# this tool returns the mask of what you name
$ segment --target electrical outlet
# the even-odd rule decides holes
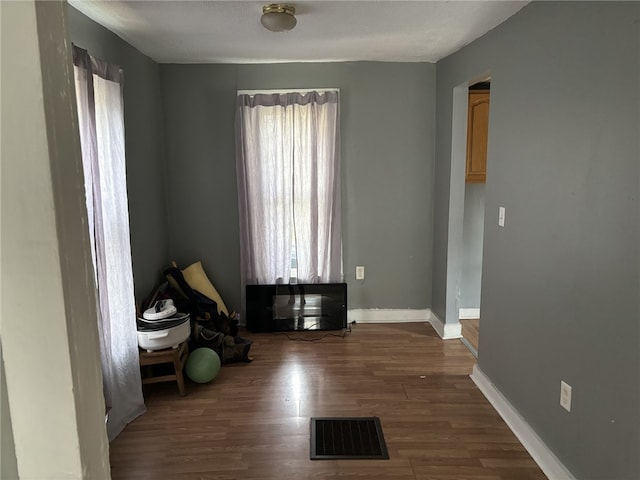
[[[571,411],[572,393],[572,387],[563,381],[561,381],[560,400],[560,405],[564,408],[569,412]]]
[[[364,266],[356,266],[356,279],[359,280],[364,280],[365,277]]]

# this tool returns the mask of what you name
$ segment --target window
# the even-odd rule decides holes
[[[120,68],[90,56],[86,51],[74,46],[74,70],[88,222],[98,300],[98,323],[105,403],[109,411],[107,426],[110,441],[120,432],[126,424],[145,410],[139,369],[133,280],[130,245],[124,138],[124,113],[122,91],[123,72]]]
[[[316,90],[303,92],[238,93],[236,131],[237,166],[241,236],[241,254],[243,283],[270,283],[296,281],[302,283],[340,282],[342,275],[340,150],[339,141],[339,94],[337,90]]]

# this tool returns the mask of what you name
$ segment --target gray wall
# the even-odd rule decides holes
[[[573,3],[534,2],[490,33],[437,64],[437,131],[434,260],[447,255],[453,88],[489,70],[492,87],[482,289],[482,315],[479,366],[574,475],[581,479],[640,479],[639,454],[639,252],[639,71],[640,6],[639,2]],[[433,306],[445,304],[446,261],[434,265]],[[573,386],[573,408],[569,414],[559,406],[560,379]],[[498,206],[506,206],[506,227],[497,227]]]
[[[349,308],[426,308],[430,306],[432,236],[434,131],[435,113],[435,66],[431,64],[375,63],[356,62],[332,64],[228,65],[161,65],[162,95],[165,112],[169,194],[170,253],[183,266],[199,258],[230,309],[238,310],[241,290],[239,274],[239,247],[234,135],[235,98],[237,89],[337,87],[341,89],[341,120],[343,179],[343,234],[345,279],[349,284]],[[366,280],[355,281],[355,265],[366,266]]]
[[[460,308],[480,308],[483,236],[484,232],[484,218],[485,184],[465,184],[463,231],[463,241],[460,302]]]
[[[61,2],[1,2],[2,89],[1,156],[2,279],[13,279],[1,283],[2,354],[17,466],[21,478],[105,478],[109,477],[108,440],[106,435],[96,316],[95,288],[91,272],[91,258],[83,186],[82,164],[76,114],[73,104],[73,76],[70,44],[66,29],[65,4]],[[34,295],[37,291],[38,302],[47,306],[47,316],[33,315]]]
[[[72,7],[68,5],[69,30],[71,39],[74,44],[88,51],[91,55],[120,66],[124,72],[125,147],[126,151],[131,244],[136,300],[140,303],[161,279],[162,270],[169,265],[165,178],[165,157],[163,133],[163,114],[160,91],[159,68],[157,64],[111,32],[91,20]]]
[[[0,422],[0,478],[7,480],[14,480],[18,479],[18,471],[14,440],[8,400],[7,388],[5,375],[4,362],[2,355],[0,343],[0,417],[2,420]]]

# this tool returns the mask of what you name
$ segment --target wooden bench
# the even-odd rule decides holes
[[[145,350],[140,349],[139,354],[139,363],[141,368],[142,380],[142,384],[147,384],[170,381],[177,381],[179,392],[181,396],[185,396],[185,390],[183,370],[185,362],[189,352],[187,341],[185,341],[176,348],[171,348],[149,352]],[[154,376],[152,365],[172,363],[175,373],[167,375]]]

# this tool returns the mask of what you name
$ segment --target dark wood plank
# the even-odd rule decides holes
[[[375,478],[388,480],[447,479],[501,480],[546,478],[501,419],[468,377],[475,360],[464,345],[456,341],[442,341],[428,324],[411,323],[407,324],[357,324],[345,338],[322,336],[328,332],[307,332],[291,334],[290,338],[321,339],[315,342],[290,340],[286,335],[241,333],[253,340],[253,363],[224,365],[213,383],[201,385],[186,381],[187,396],[180,397],[171,383],[144,385],[147,413],[134,421],[111,444],[112,479],[151,479],[202,480],[243,479],[319,479],[340,477]],[[311,416],[380,416],[390,460],[309,460],[309,425]]]
[[[462,329],[462,335],[478,353],[479,347],[479,329],[480,319],[466,319],[460,321]]]

